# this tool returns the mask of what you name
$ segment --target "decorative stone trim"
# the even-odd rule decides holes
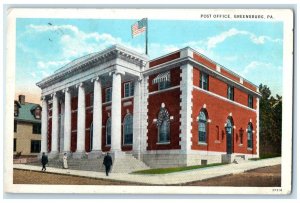
[[[155,144],[160,145],[169,145],[171,143],[169,142],[158,142]]]
[[[150,94],[148,95],[152,95],[161,93],[173,90],[181,87],[180,86],[180,85],[176,86],[175,86],[161,90],[156,91],[148,93]]]
[[[141,121],[140,119],[141,125],[141,151],[143,154],[146,150],[147,152],[148,140],[148,118],[149,100],[148,102],[149,97],[149,93],[148,84],[149,76],[146,76],[141,82],[141,98]]]
[[[124,102],[123,105],[123,107],[130,106],[132,105],[132,102],[130,101],[126,102]]]
[[[177,67],[189,64],[202,70],[210,74],[224,82],[240,89],[247,92],[247,93],[251,93],[255,95],[256,96],[261,97],[261,95],[258,91],[254,91],[250,89],[242,84],[227,77],[223,75],[219,72],[215,70],[210,69],[204,65],[193,59],[193,58],[186,57],[184,58],[180,58],[152,67],[152,68],[145,71],[143,73],[144,76],[152,75],[157,73],[167,71]],[[255,85],[245,79],[242,80],[245,81],[255,86]],[[229,71],[228,69],[225,70]]]
[[[181,72],[180,77],[181,75],[180,89],[181,93],[180,98],[181,98],[180,107],[181,107],[180,114],[180,135],[181,139],[180,143],[181,149],[184,153],[188,153],[190,152],[192,143],[191,144],[192,132],[192,113],[193,103],[192,101],[193,97],[192,93],[193,87],[193,68],[189,63],[181,67]]]
[[[58,80],[65,77],[65,76],[70,77],[74,75],[83,70],[86,70],[98,65],[103,64],[114,59],[119,58],[128,62],[136,65],[141,67],[145,66],[146,62],[148,59],[147,57],[127,48],[123,47],[119,45],[114,45],[105,50],[98,53],[94,53],[83,57],[86,57],[80,61],[80,58],[70,63],[58,70],[59,71],[50,76],[35,84],[42,89],[54,83]]]
[[[259,156],[259,148],[260,142],[259,144],[260,139],[260,135],[259,134],[260,130],[259,125],[259,121],[260,117],[259,112],[259,106],[260,100],[258,97],[257,99],[256,106],[257,104],[256,114],[257,118],[256,119],[256,151],[258,158]]]

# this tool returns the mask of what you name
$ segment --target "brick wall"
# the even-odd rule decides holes
[[[173,60],[177,58],[180,58],[180,52],[175,52],[177,53],[174,53],[170,55],[163,57],[153,61],[150,61],[149,66],[150,67],[151,67],[167,62]]]
[[[227,89],[228,85],[224,82],[210,75],[209,76],[209,92],[211,92],[221,96],[225,98],[227,98]],[[239,89],[235,87],[234,88],[234,101],[239,103],[245,106],[248,106],[248,93],[246,93]],[[200,77],[201,71],[197,68],[194,67],[193,72],[193,85],[199,87],[200,81]],[[253,108],[256,109],[256,98],[257,97],[253,96]]]
[[[216,71],[216,68],[217,64],[194,52],[193,54],[193,58],[200,63],[213,70]],[[229,78],[234,81],[239,83],[240,81],[240,77],[233,74],[223,68],[220,68],[220,74],[226,77],[227,78]],[[256,92],[256,87],[248,82],[246,81],[244,81],[242,85]]]
[[[228,116],[231,112],[235,128],[233,135],[233,152],[235,153],[256,154],[256,131],[253,135],[253,150],[247,150],[247,135],[246,131],[249,120],[252,119],[253,130],[256,130],[256,112],[243,108],[229,102],[220,99],[199,90],[195,89],[193,91],[193,111],[192,116],[193,120],[192,125],[192,149],[197,150],[217,151],[222,152],[226,152],[226,143],[225,124]],[[197,117],[202,109],[204,104],[206,104],[206,110],[208,114],[208,119],[212,120],[208,125],[208,132],[207,145],[198,145],[198,126]],[[243,145],[240,145],[239,132],[241,128],[244,130],[243,137]]]
[[[180,141],[179,136],[180,132],[180,90],[179,86],[178,88],[171,90],[160,92],[155,94],[149,95],[148,104],[148,133],[147,150],[155,150],[176,149],[180,149],[179,141]],[[158,130],[156,126],[157,125],[153,123],[153,119],[157,119],[160,108],[162,103],[165,103],[165,106],[169,113],[169,115],[175,117],[170,123],[170,144],[165,144],[163,145],[157,144],[158,138]],[[173,69],[170,71],[171,77],[171,87],[178,86],[180,85],[180,76],[181,70],[179,67]],[[149,76],[149,92],[153,92],[158,90],[158,84],[152,84],[152,80],[156,77],[156,74]]]
[[[209,68],[213,70],[216,70],[216,64],[213,63],[207,59],[195,53],[193,53],[193,58],[197,61],[201,63]]]

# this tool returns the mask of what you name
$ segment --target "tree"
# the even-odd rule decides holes
[[[263,156],[263,154],[281,154],[281,148],[282,126],[282,97],[278,95],[275,97],[271,96],[271,92],[268,86],[260,84],[259,86],[259,90],[262,96],[260,100],[260,124],[259,122],[260,128],[260,152]]]

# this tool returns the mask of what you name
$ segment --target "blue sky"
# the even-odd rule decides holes
[[[277,94],[282,95],[283,24],[279,22],[230,21],[156,20],[149,19],[148,25],[149,27],[149,55],[150,59],[160,56],[184,47],[189,46],[220,64],[242,76],[257,85],[261,83],[268,85],[271,90],[273,95]],[[22,93],[28,95],[31,101],[39,102],[40,90],[35,83],[50,75],[57,69],[71,61],[77,58],[90,53],[100,51],[113,44],[119,43],[142,53],[144,52],[144,34],[132,39],[130,27],[138,20],[80,19],[33,19],[24,18],[17,19],[16,42],[16,95]]]

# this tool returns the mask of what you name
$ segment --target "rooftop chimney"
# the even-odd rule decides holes
[[[24,105],[25,103],[25,95],[19,95],[19,101],[21,105]]]

